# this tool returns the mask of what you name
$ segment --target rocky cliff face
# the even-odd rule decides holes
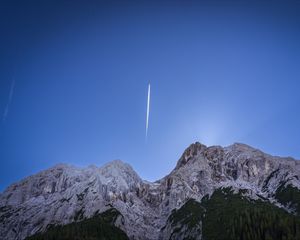
[[[230,187],[235,191],[242,189],[247,197],[253,199],[263,199],[296,214],[299,208],[297,199],[287,199],[284,191],[286,186],[297,192],[300,188],[300,163],[292,158],[283,158],[271,156],[260,151],[243,144],[234,144],[228,147],[213,146],[209,147],[199,143],[194,143],[186,149],[172,172],[162,179],[152,183],[142,180],[129,165],[118,160],[111,162],[100,168],[93,166],[82,169],[67,165],[58,165],[52,168],[29,177],[8,187],[0,196],[0,239],[14,239],[21,240],[37,232],[43,232],[51,225],[62,225],[88,218],[99,212],[103,212],[112,207],[117,209],[124,217],[123,221],[119,221],[115,224],[128,234],[130,239],[168,239],[172,228],[166,224],[172,210],[181,208],[190,198],[200,202],[205,195],[211,195],[218,188]],[[201,222],[198,226],[201,233]]]

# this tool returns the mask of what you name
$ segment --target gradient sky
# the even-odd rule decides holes
[[[101,1],[0,1],[0,104],[0,191],[13,182],[61,162],[81,166],[95,165],[99,166],[114,159],[120,159],[132,165],[142,178],[149,180],[159,179],[171,170],[186,147],[196,140],[208,145],[229,145],[235,142],[243,142],[275,155],[290,156],[300,159],[300,93],[300,2],[288,1]],[[151,82],[151,103],[147,144],[145,138],[147,83]]]

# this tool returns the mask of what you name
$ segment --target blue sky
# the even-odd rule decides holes
[[[172,170],[183,151],[192,142],[199,141],[208,145],[229,145],[235,142],[243,142],[275,155],[290,156],[300,159],[300,112],[299,108],[300,68],[300,3],[294,1],[88,1],[20,1],[0,1],[0,111],[1,115],[0,136],[0,190],[24,177],[62,162],[80,166],[94,164],[98,166],[115,159],[120,159],[131,164],[141,177],[148,180],[157,180]],[[147,144],[145,138],[147,83],[151,82],[151,103]]]

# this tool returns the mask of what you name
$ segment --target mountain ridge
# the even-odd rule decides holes
[[[0,227],[0,238],[21,240],[36,233],[45,231],[49,225],[64,225],[91,217],[97,212],[103,212],[112,207],[116,208],[126,219],[122,222],[115,225],[128,234],[130,239],[164,239],[168,234],[162,230],[172,211],[180,208],[190,199],[200,202],[206,195],[211,196],[216,189],[230,187],[235,193],[245,188],[245,196],[251,199],[266,199],[271,203],[292,213],[299,207],[298,202],[291,203],[286,200],[286,189],[297,192],[300,188],[300,164],[296,159],[272,156],[245,144],[235,143],[227,147],[215,146],[208,147],[196,141],[185,150],[172,171],[164,177],[154,182],[142,180],[130,165],[119,160],[109,162],[101,167],[91,166],[80,168],[65,164],[58,164],[53,167],[26,178],[9,186],[0,196],[0,218],[3,223]]]

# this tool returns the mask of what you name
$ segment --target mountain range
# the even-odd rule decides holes
[[[290,157],[284,158],[270,155],[244,144],[236,143],[227,147],[215,146],[208,147],[197,142],[190,145],[184,152],[178,161],[175,168],[166,176],[154,182],[146,181],[140,178],[130,165],[119,160],[112,161],[101,167],[93,166],[80,168],[65,164],[60,164],[31,176],[9,186],[0,196],[0,240],[75,239],[81,240],[106,239],[156,240],[175,239],[202,239],[206,240],[221,239],[300,239],[300,162]]]

